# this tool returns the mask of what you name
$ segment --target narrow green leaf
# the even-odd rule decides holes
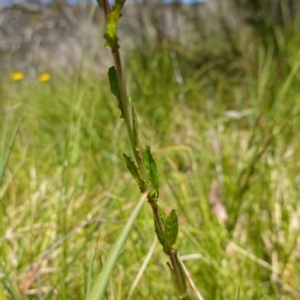
[[[118,260],[119,255],[124,245],[133,226],[134,222],[138,215],[145,201],[147,195],[145,193],[139,201],[130,216],[117,240],[109,254],[107,258],[103,268],[97,278],[91,290],[91,292],[86,299],[89,300],[100,300],[104,295],[106,288],[108,282],[111,274]]]
[[[11,299],[16,300],[21,300],[18,289],[15,283],[10,277],[6,269],[4,264],[3,264],[1,260],[0,261],[0,269],[2,273],[4,276],[2,280],[2,281],[6,283],[9,294],[10,292],[11,298]]]
[[[118,81],[117,74],[116,70],[114,66],[113,66],[111,67],[110,67],[108,72],[109,78],[110,88],[112,93],[117,97],[120,95],[120,90]]]
[[[154,192],[155,195],[152,195],[157,198],[158,198],[159,192],[159,176],[156,164],[151,153],[151,151],[149,146],[147,146],[143,152],[143,162],[146,170],[147,176],[155,191]],[[150,194],[152,194],[151,191]]]
[[[4,176],[4,173],[7,167],[10,156],[11,153],[17,136],[20,127],[21,121],[22,120],[20,120],[15,129],[11,138],[11,140],[8,151],[4,158],[2,158],[3,160],[3,162],[1,162],[0,169],[0,185],[2,181]]]
[[[125,119],[124,118],[124,110],[122,101],[121,96],[120,88],[117,73],[115,67],[113,66],[114,67],[110,67],[108,72],[110,87],[111,91],[116,98],[118,102],[118,106],[121,112],[121,118]]]
[[[147,186],[144,180],[143,179],[141,174],[139,170],[134,162],[130,157],[125,154],[123,154],[123,156],[126,162],[127,167],[129,171],[133,177],[136,181],[139,186],[141,193],[145,192],[147,188]]]
[[[179,299],[186,299],[187,295],[187,289],[185,276],[184,271],[182,267],[177,258],[177,255],[175,255],[176,262],[178,267],[181,279],[183,286],[183,291],[181,291],[181,289],[178,285],[176,278],[175,273],[170,263],[167,262],[167,264],[170,270],[172,278],[178,290],[179,294]]]
[[[165,243],[164,236],[159,229],[158,225],[155,219],[154,220],[155,231],[158,239],[161,245],[164,246]],[[165,214],[162,209],[158,206],[158,211],[161,218],[162,222],[165,228],[166,222],[166,218]]]
[[[183,291],[180,291],[180,290],[179,286],[178,288],[180,292],[180,299],[182,299],[186,298],[187,294],[187,289],[185,273],[181,264],[179,261],[177,256],[178,254],[176,253],[175,255],[176,263],[178,267],[181,280],[183,287]]]
[[[132,119],[133,131],[135,143],[135,147],[138,148],[139,144],[138,126],[138,123],[137,116],[134,104],[132,102],[131,106],[132,104]]]
[[[172,278],[172,279],[176,286],[177,286],[176,277],[173,269],[170,263],[168,261],[167,263],[167,267],[168,265]]]
[[[165,239],[164,250],[168,252],[171,247],[176,243],[178,232],[178,219],[176,213],[177,212],[173,209],[169,215],[166,220],[165,231]]]

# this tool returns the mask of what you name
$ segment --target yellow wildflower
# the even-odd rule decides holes
[[[43,73],[39,75],[38,80],[41,82],[46,82],[50,80],[50,74],[48,73]]]
[[[24,74],[21,72],[13,72],[10,77],[11,77],[11,80],[14,81],[20,81],[24,79]]]

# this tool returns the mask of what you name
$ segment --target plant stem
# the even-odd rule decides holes
[[[123,105],[124,113],[124,119],[126,127],[132,150],[139,168],[141,171],[144,178],[145,179],[147,178],[146,173],[139,150],[139,145],[136,145],[133,133],[132,122],[129,103],[128,103],[126,87],[124,77],[120,55],[119,50],[113,47],[112,52],[114,59],[117,74],[119,83],[120,84],[121,100]]]
[[[145,179],[147,178],[144,165],[139,150],[139,145],[135,145],[135,140],[133,135],[132,122],[131,117],[127,95],[125,83],[119,51],[118,49],[112,49],[112,53],[114,58],[118,79],[120,85],[121,95],[122,102],[124,110],[124,119],[126,126],[132,150],[134,154],[135,158],[140,170],[141,170],[142,174]],[[177,284],[181,293],[184,291],[183,285],[179,271],[174,251],[171,247],[169,254],[170,259],[174,272]],[[157,207],[158,205],[156,201],[149,196],[148,197],[148,201],[152,208],[154,217],[159,229],[161,234],[164,235],[165,229],[160,215]],[[182,300],[186,300],[183,297]]]
[[[119,84],[120,88],[120,95],[124,112],[124,121],[126,126],[127,132],[132,150],[137,164],[141,172],[144,179],[147,180],[147,176],[145,168],[139,146],[136,142],[134,137],[132,119],[129,102],[127,96],[125,81],[120,55],[117,42],[115,42],[111,49],[114,60],[116,70]],[[172,247],[170,247],[168,255],[170,259],[174,272],[176,280],[177,285],[181,295],[185,292],[178,266],[178,261],[176,257],[176,253]],[[157,199],[155,199],[148,194],[148,201],[151,206],[153,213],[154,219],[158,226],[160,232],[163,237],[165,233],[164,225],[158,210],[158,206]],[[103,8],[105,15],[107,21],[110,15],[111,10],[109,5],[108,0],[97,0],[99,6]],[[186,300],[186,297],[183,297],[182,300]]]
[[[148,196],[148,201],[150,204],[152,208],[154,217],[157,223],[161,234],[164,235],[165,229],[160,215],[158,211],[158,205],[156,201],[150,198],[150,196]]]
[[[178,266],[178,260],[176,259],[176,255],[177,255],[172,248],[171,248],[169,252],[169,256],[172,264],[175,275],[176,281],[177,281],[177,285],[180,291],[180,293],[184,292],[184,289],[183,285],[179,271]],[[185,297],[181,299],[184,300],[185,298]]]

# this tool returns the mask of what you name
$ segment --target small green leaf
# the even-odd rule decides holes
[[[159,176],[156,164],[151,153],[150,147],[148,145],[143,152],[143,162],[146,170],[147,176],[155,191],[154,190],[154,195],[152,195],[152,193],[150,190],[150,196],[153,196],[156,198],[158,198],[159,192]]]
[[[121,118],[125,119],[124,118],[124,110],[122,101],[121,96],[120,88],[117,73],[115,68],[114,66],[110,68],[109,69],[108,73],[110,86],[111,91],[115,97],[116,97],[118,102],[118,106],[121,112]]]
[[[136,112],[135,107],[132,102],[132,121],[133,131],[135,143],[135,147],[138,148],[139,143],[138,128],[138,123],[137,116]]]
[[[125,154],[123,154],[123,156],[126,162],[127,167],[129,171],[132,175],[134,179],[135,179],[139,186],[141,193],[145,192],[147,188],[147,186],[145,182],[142,177],[140,172],[133,160],[131,160],[131,158]]]
[[[165,243],[164,236],[159,229],[159,227],[155,219],[154,220],[155,231],[158,239],[161,245],[164,246]],[[160,215],[162,222],[165,228],[166,222],[166,218],[165,214],[162,209],[158,206],[157,205],[159,215]]]
[[[164,251],[168,253],[171,247],[176,243],[178,232],[178,219],[176,213],[177,212],[173,209],[169,215],[166,220],[165,230],[165,234],[164,238],[165,242],[164,247]]]
[[[109,78],[110,88],[112,93],[117,97],[120,95],[120,90],[118,81],[117,74],[116,70],[114,66],[113,66],[111,67],[110,67],[108,72]]]

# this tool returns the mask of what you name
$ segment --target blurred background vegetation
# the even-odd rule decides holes
[[[297,1],[229,0],[210,0],[204,3],[127,2],[125,6],[119,32],[121,50],[125,64],[128,91],[137,108],[143,144],[151,145],[160,172],[161,184],[161,205],[167,212],[176,207],[180,222],[178,245],[189,272],[204,299],[236,299],[240,287],[240,299],[300,299],[300,209],[299,205],[300,163],[300,34],[300,9]],[[104,21],[102,11],[91,5],[68,6],[58,0],[47,6],[36,3],[24,3],[0,9],[0,133],[0,161],[3,168],[6,157],[10,156],[0,187],[0,284],[9,299],[84,299],[126,220],[139,198],[139,192],[126,169],[121,153],[130,153],[123,124],[119,117],[119,111],[108,87],[107,70],[112,64],[109,51],[103,45]],[[107,299],[177,299],[166,263],[167,258],[157,244],[152,253],[151,245],[155,238],[150,208],[145,205],[129,238],[107,290]],[[133,283],[148,253],[151,258],[137,285]],[[21,123],[12,151],[11,142],[20,119]],[[195,299],[194,291],[189,288],[190,298]]]

